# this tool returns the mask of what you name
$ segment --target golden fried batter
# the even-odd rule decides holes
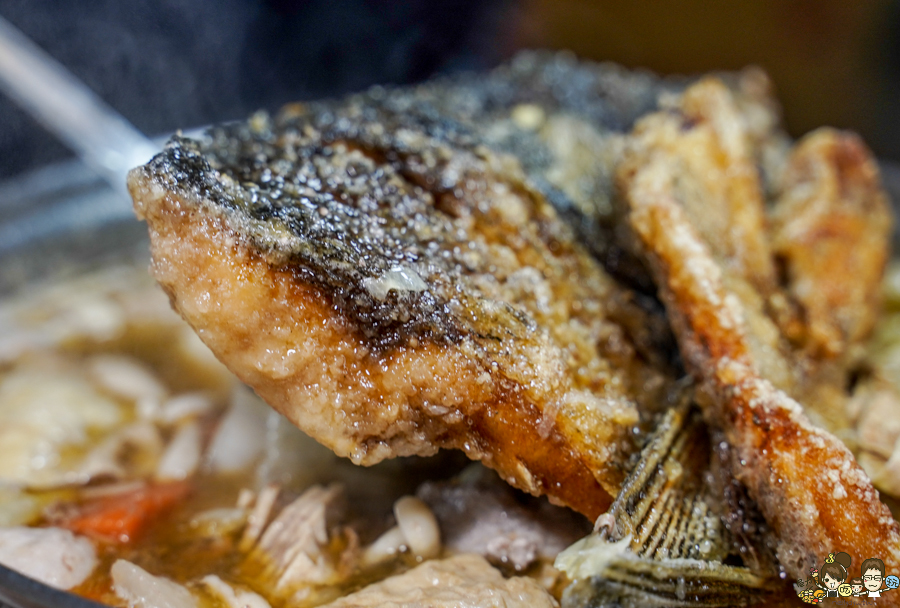
[[[815,395],[809,383],[819,376],[816,357],[833,357],[864,336],[878,307],[873,293],[887,253],[887,210],[872,159],[855,138],[826,131],[813,135],[794,150],[777,211],[775,248],[788,267],[789,291],[804,313],[790,322],[800,325],[804,345],[817,344],[801,358],[781,331],[776,317],[792,304],[772,277],[758,181],[747,168],[746,137],[724,87],[711,79],[687,90],[675,112],[650,116],[638,125],[618,174],[628,221],[652,270],[687,368],[700,383],[698,397],[708,421],[729,442],[732,474],[748,488],[777,539],[776,553],[789,576],[798,577],[818,558],[836,551],[883,558],[891,571],[900,567],[900,529],[850,452],[834,435],[812,425],[799,404],[788,395]],[[845,280],[845,289],[827,292],[834,284],[809,259],[817,252],[831,256],[831,248],[859,242],[865,229],[870,242],[848,255],[875,265],[855,275],[837,267],[835,281]],[[846,368],[832,367],[830,384],[837,386],[846,382]],[[820,280],[826,291],[814,305],[808,289]],[[852,220],[842,230],[826,230],[843,217]],[[733,238],[727,243],[719,242],[716,226]],[[725,214],[731,217],[722,227],[715,222]],[[787,236],[790,232],[801,237],[796,243]]]
[[[773,230],[772,249],[787,276],[790,294],[802,309],[804,331],[799,340],[812,357],[835,358],[866,337],[874,326],[879,308],[878,302],[883,274],[890,251],[887,245],[891,229],[891,220],[885,195],[880,189],[877,168],[864,144],[855,134],[821,129],[800,140],[790,155],[784,175],[781,191],[771,216]]]

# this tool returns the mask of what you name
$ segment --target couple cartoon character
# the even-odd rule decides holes
[[[849,554],[841,552],[830,554],[820,570],[810,568],[813,581],[813,587],[797,594],[805,603],[819,603],[826,598],[851,597],[879,598],[884,591],[895,589],[900,585],[900,578],[892,575],[885,577],[885,568],[883,560],[876,558],[869,558],[863,561],[860,568],[861,576],[849,579],[849,570],[852,559]],[[805,581],[800,586],[806,586]]]

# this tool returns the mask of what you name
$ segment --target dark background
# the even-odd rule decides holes
[[[245,116],[260,108],[274,109],[290,101],[339,95],[378,83],[400,84],[418,81],[436,72],[487,68],[501,60],[501,32],[509,3],[502,0],[193,0],[0,0],[0,13],[73,72],[145,134],[154,135]],[[22,111],[0,94],[0,179],[68,156],[68,152]]]
[[[416,82],[436,73],[492,67],[523,47],[569,48],[585,58],[612,60],[665,73],[691,73],[759,64],[771,74],[784,105],[785,123],[795,136],[824,123],[859,130],[881,158],[900,159],[900,0],[626,0],[0,0],[0,14],[25,32],[149,136],[245,116],[259,108],[273,109],[289,101],[339,95],[378,83],[396,84]],[[0,180],[65,157],[69,154],[26,115],[0,97]]]

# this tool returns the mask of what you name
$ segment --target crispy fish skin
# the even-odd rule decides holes
[[[878,556],[895,571],[900,565],[900,528],[850,451],[833,435],[811,424],[801,405],[788,394],[809,391],[802,367],[816,366],[815,356],[831,357],[817,348],[787,375],[773,371],[772,358],[778,361],[791,354],[787,338],[772,330],[778,323],[767,315],[765,286],[742,260],[743,250],[722,251],[697,222],[685,197],[696,196],[692,204],[712,200],[702,188],[685,189],[685,182],[701,183],[706,174],[686,169],[686,159],[716,159],[723,140],[715,138],[703,146],[690,145],[700,137],[694,130],[717,130],[714,114],[691,114],[689,101],[672,114],[651,116],[638,127],[618,176],[628,221],[651,268],[680,347],[686,368],[700,383],[698,396],[708,422],[722,433],[730,445],[732,474],[746,486],[774,533],[777,558],[790,577],[801,577],[809,566],[830,552],[845,551],[856,556]],[[889,244],[885,227],[887,210],[872,158],[854,138],[824,131],[799,144],[786,174],[780,234],[795,220],[794,232],[806,237],[807,252],[829,251],[836,240],[851,244],[859,238],[872,239],[871,249],[863,249],[865,260],[879,262]],[[816,341],[815,329],[822,324],[837,329],[842,349],[862,336],[872,310],[860,310],[848,319],[845,304],[878,309],[868,296],[871,280],[868,269],[860,274],[841,273],[848,291],[825,297],[824,304],[802,319],[804,332]],[[823,271],[809,269],[810,260],[782,241],[775,248],[788,255],[795,280],[802,281]],[[823,230],[836,215],[851,215],[856,222],[844,231]],[[864,236],[857,229],[871,212],[871,232]],[[847,369],[836,368],[837,381],[843,383]],[[686,101],[704,92],[696,89],[685,94]]]
[[[482,142],[471,122],[447,119],[433,107],[434,90],[403,97],[377,92],[336,104],[291,107],[273,122],[264,117],[213,130],[203,142],[175,138],[161,155],[131,173],[128,181],[138,215],[148,221],[153,256],[152,271],[176,307],[220,359],[274,407],[336,453],[366,465],[394,456],[434,453],[440,447],[457,448],[495,468],[513,485],[597,517],[620,488],[643,413],[665,406],[664,396],[675,369],[655,348],[666,327],[603,269],[559,218],[545,191],[535,188],[516,158]]]

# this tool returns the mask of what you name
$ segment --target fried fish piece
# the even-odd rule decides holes
[[[614,280],[588,252],[555,209],[577,204],[545,179],[556,163],[529,157],[547,149],[534,135],[535,122],[562,119],[591,125],[591,113],[557,91],[531,85],[561,69],[552,61],[502,71],[487,83],[435,85],[389,93],[378,89],[342,102],[290,107],[273,121],[260,114],[248,122],[216,128],[198,142],[176,137],[156,159],[132,172],[128,180],[137,213],[149,223],[154,274],[179,311],[216,355],[270,404],[326,446],[360,464],[373,464],[387,457],[432,454],[439,448],[456,448],[496,469],[509,483],[595,517],[607,508],[622,483],[642,425],[666,405],[665,394],[679,372],[665,345],[669,334],[658,306]],[[567,72],[602,89],[601,75],[630,113],[628,81],[620,71],[569,67]],[[607,100],[607,124],[627,113]],[[595,117],[594,134],[601,138],[602,119]],[[521,156],[508,153],[522,139]]]
[[[837,551],[882,558],[890,570],[900,567],[900,528],[850,451],[832,434],[810,422],[809,411],[827,423],[827,408],[843,407],[852,349],[867,333],[877,312],[877,290],[889,246],[890,218],[872,157],[854,136],[826,130],[812,134],[793,149],[775,208],[774,238],[767,237],[761,188],[749,170],[747,140],[725,86],[709,79],[688,90],[669,112],[649,116],[636,127],[618,175],[626,217],[658,286],[686,366],[699,383],[697,397],[712,428],[727,443],[732,475],[746,486],[774,534],[774,544],[780,564],[792,578],[799,577],[822,556]],[[720,243],[715,222],[725,213],[732,217],[723,225],[734,239]],[[786,271],[782,280],[774,272],[770,250],[775,252]],[[812,398],[825,394],[817,383],[825,385],[833,397],[817,404]],[[871,266],[853,272],[854,260]],[[844,250],[847,260],[836,260]]]
[[[669,111],[652,114],[641,120],[628,140],[628,152],[619,170],[620,175],[633,171],[629,166],[652,154],[667,156],[678,176],[674,186],[685,213],[723,272],[727,290],[740,301],[748,328],[747,339],[763,377],[802,403],[815,423],[835,433],[849,427],[845,406],[852,375],[861,362],[862,345],[877,319],[881,277],[889,254],[890,215],[871,157],[857,136],[825,129],[812,133],[791,149],[783,149],[777,177],[766,180],[756,168],[763,165],[758,128],[749,124],[739,98],[717,78],[707,78],[690,87],[679,97],[668,102]]]
[[[890,252],[887,245],[891,229],[891,219],[885,195],[880,189],[877,168],[863,142],[854,134],[821,128],[800,141],[789,157],[776,203],[770,216],[772,223],[772,251],[786,277],[791,297],[803,311],[802,333],[794,338],[811,356],[826,359],[839,358],[869,335],[877,319],[882,280]]]

